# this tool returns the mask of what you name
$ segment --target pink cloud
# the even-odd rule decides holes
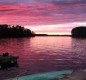
[[[28,6],[24,4],[18,5],[20,6],[12,5],[8,5],[4,4],[6,5],[0,5],[0,15],[3,16],[5,15],[6,19],[9,14],[11,18],[10,19],[11,22],[11,19],[16,18],[15,20],[19,20],[23,19],[25,20],[29,20],[34,21],[36,22],[31,22],[31,24],[34,23],[40,24],[41,23],[43,22],[43,24],[46,23],[44,24],[51,22],[49,23],[53,22],[51,23],[57,23],[62,22],[62,23],[64,22],[76,20],[76,21],[82,18],[84,17],[81,15],[78,14],[80,14],[84,11],[85,11],[82,6],[83,5],[77,4],[79,5],[66,5],[68,6],[55,5],[51,4],[47,5],[43,6],[45,5],[38,5],[40,4],[36,5]],[[78,8],[80,13],[76,13],[78,12]],[[19,17],[18,19],[18,16],[20,16],[21,16],[21,19]],[[83,20],[84,20],[85,19],[86,21],[85,17]],[[85,15],[84,12],[83,14]],[[27,22],[29,21],[25,21]],[[39,23],[37,22],[39,21]],[[30,19],[27,19],[28,18]]]
[[[86,5],[81,3],[77,4],[64,5],[60,4],[60,6],[58,3],[58,5],[50,3],[51,4],[45,4],[47,5],[43,4],[27,5],[23,3],[19,3],[21,4],[16,5],[0,4],[0,24],[5,24],[3,23],[15,25],[17,24],[22,25],[45,25],[56,24],[60,24],[76,22],[86,21],[86,17],[84,16],[86,16],[85,11],[86,13]],[[55,31],[63,32],[65,31],[63,30],[68,31],[70,30],[70,26],[69,24],[69,28],[63,25],[63,27],[58,29],[58,25],[57,28],[48,28],[50,29],[45,28],[45,29],[41,27],[41,29],[42,29],[46,31],[46,32]],[[39,30],[41,31],[43,30]]]

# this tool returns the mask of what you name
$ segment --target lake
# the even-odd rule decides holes
[[[30,74],[35,74],[49,72],[63,70],[81,69],[85,69],[86,67],[86,39],[77,39],[69,37],[64,36],[60,37],[62,36],[43,36],[45,37],[40,37],[24,38],[12,38],[4,39],[0,39],[0,54],[4,53],[5,52],[9,52],[11,56],[12,55],[19,56],[18,65],[19,63],[19,67],[17,70],[16,68],[5,70],[1,70],[0,73],[0,79],[2,79],[18,76]]]

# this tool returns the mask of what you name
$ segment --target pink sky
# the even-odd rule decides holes
[[[86,24],[85,25],[86,19],[86,1],[84,0],[16,0],[12,1],[8,0],[0,0],[0,24],[6,24],[17,25],[21,25],[30,29],[37,33],[51,33],[49,34],[54,33],[52,34],[61,33],[66,34],[66,33],[70,34],[71,29],[78,26],[83,25],[85,26]]]
[[[35,25],[31,26],[27,26],[29,25],[25,26],[27,28],[30,27],[28,28],[36,32],[37,33],[41,33],[54,34],[62,34],[60,35],[64,34],[68,34],[67,35],[71,34],[71,30],[75,27],[80,26],[86,26],[86,22],[71,22],[73,23],[68,23],[60,24],[46,25],[37,25],[33,26]]]

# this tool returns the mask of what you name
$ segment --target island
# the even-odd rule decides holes
[[[35,36],[33,31],[32,31],[29,29],[27,29],[19,25],[14,26],[13,24],[13,26],[5,24],[1,24],[0,27],[0,38],[14,38],[27,37],[31,37]]]
[[[86,26],[81,26],[73,28],[71,32],[72,36],[72,37],[77,38],[86,38]]]

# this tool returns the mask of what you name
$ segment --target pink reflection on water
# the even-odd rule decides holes
[[[73,39],[70,37],[34,37],[32,38],[20,38],[14,39],[16,38],[12,39],[11,38],[9,39],[0,39],[0,54],[2,54],[4,52],[8,52],[11,54],[9,55],[14,55],[19,56],[19,60],[18,61],[19,65],[19,69],[24,70],[28,71],[27,72],[27,74],[30,74],[39,73],[53,71],[65,69],[70,69],[81,68],[86,67],[85,64],[86,64],[85,60],[86,58],[85,53],[81,54],[81,52],[79,54],[79,51],[77,51],[83,46],[79,44],[82,43],[83,43],[84,46],[82,50],[82,47],[81,50],[82,51],[86,49],[84,41],[86,40],[77,40]]]

